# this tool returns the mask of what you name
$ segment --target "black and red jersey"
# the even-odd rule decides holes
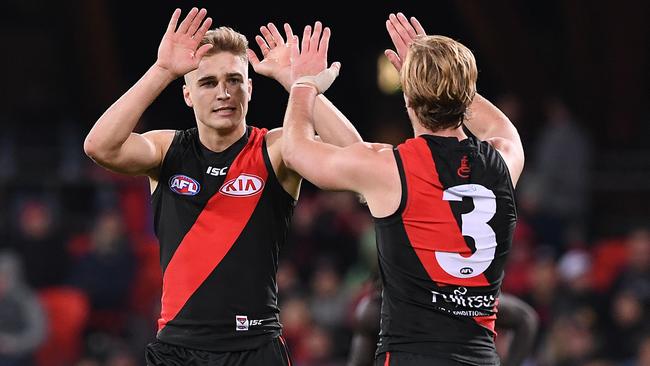
[[[388,217],[375,219],[380,268],[383,285],[383,300],[381,314],[381,328],[378,352],[399,351],[427,354],[471,365],[486,365],[499,364],[494,344],[494,324],[500,287],[516,221],[514,191],[507,167],[500,155],[493,147],[472,137],[459,141],[454,137],[423,135],[406,141],[394,150],[402,187],[401,205],[396,212]]]
[[[276,275],[279,249],[286,241],[288,227],[295,201],[281,186],[274,173],[268,154],[265,141],[266,129],[248,127],[242,138],[220,153],[211,152],[200,143],[197,128],[177,132],[163,161],[158,185],[153,194],[154,228],[160,243],[160,256],[163,273],[162,305],[157,338],[164,342],[190,348],[217,352],[236,351],[256,348],[278,336],[281,331],[277,301]]]

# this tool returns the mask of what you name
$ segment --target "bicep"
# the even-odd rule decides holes
[[[373,157],[377,152],[370,149],[363,143],[354,144],[344,148],[313,140],[302,141],[303,146],[297,149],[298,153],[287,161],[288,165],[306,179],[320,188],[328,190],[346,190],[362,193],[365,181],[372,175]]]
[[[162,163],[164,154],[170,145],[174,135],[173,131],[164,130],[166,131],[151,131],[144,134],[131,133],[130,135],[117,153],[108,160],[99,162],[104,167],[116,172],[131,175],[151,175],[156,172]]]

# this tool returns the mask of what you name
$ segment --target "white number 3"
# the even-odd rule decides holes
[[[474,184],[464,184],[448,188],[443,194],[443,200],[452,201],[462,201],[463,197],[472,197],[474,204],[474,208],[471,212],[461,215],[462,229],[462,235],[472,237],[475,242],[476,251],[470,257],[464,257],[457,253],[435,251],[435,255],[442,269],[449,274],[458,278],[469,278],[477,276],[484,272],[489,266],[494,258],[497,244],[494,230],[486,223],[492,219],[496,211],[496,199],[494,193],[482,185]]]

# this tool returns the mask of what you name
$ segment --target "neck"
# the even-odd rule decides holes
[[[199,139],[204,147],[214,152],[222,152],[238,140],[245,134],[246,128],[246,123],[242,122],[236,127],[232,129],[219,129],[211,128],[202,124],[198,123]]]
[[[414,133],[415,137],[426,134],[435,136],[446,137],[456,137],[459,141],[463,140],[467,138],[467,136],[461,127],[445,129],[444,130],[432,131],[424,127],[420,122],[414,121],[413,124]]]

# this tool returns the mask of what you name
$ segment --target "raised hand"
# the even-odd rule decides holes
[[[172,15],[166,31],[161,41],[158,51],[158,58],[156,62],[157,66],[169,72],[172,76],[177,77],[181,76],[197,68],[202,56],[213,46],[208,44],[198,47],[201,40],[212,24],[212,19],[209,17],[204,20],[207,13],[206,9],[202,9],[192,8],[177,28],[177,24],[181,13],[181,9],[176,9]]]
[[[291,70],[290,49],[288,43],[293,37],[293,33],[289,24],[285,23],[284,28],[286,36],[286,43],[276,26],[272,23],[268,23],[268,25],[260,27],[261,36],[257,35],[255,39],[261,51],[263,59],[260,61],[255,52],[249,48],[247,54],[253,68],[256,73],[272,78],[279,82],[285,89],[289,90],[293,82],[291,78]]]
[[[410,22],[403,13],[400,12],[396,15],[391,13],[388,20],[386,22],[386,27],[395,48],[395,50],[387,49],[384,53],[396,69],[400,71],[403,62],[406,56],[409,46],[417,36],[426,35],[425,31],[419,22],[415,17],[410,17]]]
[[[338,75],[341,63],[335,62],[327,69],[327,55],[331,30],[327,27],[323,30],[321,22],[315,22],[313,34],[310,26],[306,26],[303,35],[301,51],[298,47],[298,36],[293,36],[289,46],[291,50],[291,78],[297,83],[301,82],[314,85],[321,94],[330,86]]]

